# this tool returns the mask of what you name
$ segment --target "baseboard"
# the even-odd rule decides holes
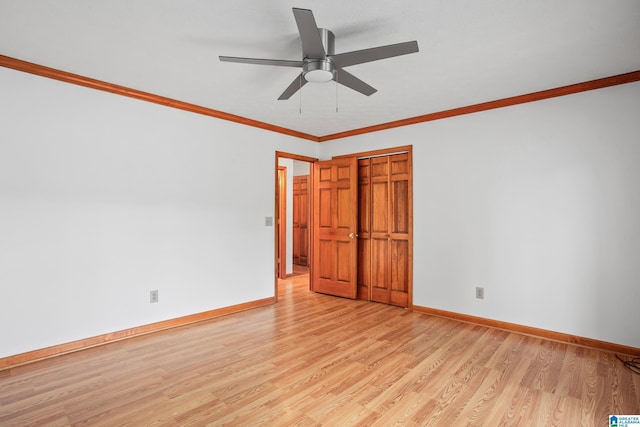
[[[276,302],[275,296],[263,299],[217,309],[144,325],[128,329],[105,334],[23,353],[6,357],[0,359],[0,370],[3,370],[65,354],[135,337],[191,324],[208,320],[225,315],[239,312],[272,304]]]
[[[421,306],[414,305],[412,308],[414,311],[431,315],[489,327],[532,336],[540,338],[592,348],[608,352],[622,354],[635,357],[640,357],[640,348],[632,347],[568,334],[527,326],[506,322],[463,314]]]

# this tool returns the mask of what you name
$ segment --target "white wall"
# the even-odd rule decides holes
[[[317,157],[319,144],[282,135],[0,68],[0,357],[168,319],[274,296],[274,228],[264,226],[264,217],[274,215],[275,150]],[[159,303],[149,304],[149,290],[159,289]]]
[[[562,332],[640,348],[640,336],[634,326],[640,323],[640,83],[634,83],[579,94],[354,137],[348,140],[321,144],[320,158],[393,146],[413,144],[414,190],[414,304]],[[475,286],[485,286],[485,300],[475,300]]]
[[[310,171],[310,163],[308,162],[295,160],[293,166],[293,168],[294,176],[309,175]]]

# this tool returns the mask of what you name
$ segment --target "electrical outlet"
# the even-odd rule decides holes
[[[150,291],[150,303],[157,303],[159,299],[158,290],[154,290]]]
[[[265,226],[273,226],[273,217],[265,217]]]
[[[482,287],[476,287],[476,298],[479,299],[484,299],[484,288]]]

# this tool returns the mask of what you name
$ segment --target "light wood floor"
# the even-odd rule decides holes
[[[489,426],[508,425],[537,426],[607,426],[608,414],[640,414],[640,375],[632,374],[611,354],[425,315],[386,305],[336,298],[309,292],[304,274],[281,282],[279,303],[181,328],[116,343],[0,372],[0,425],[181,426],[222,425],[378,425]]]

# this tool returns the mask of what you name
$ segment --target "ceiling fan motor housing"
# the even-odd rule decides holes
[[[308,60],[306,58],[303,67],[303,75],[306,81],[314,83],[324,83],[333,80],[335,69],[334,65],[329,59],[319,60]]]
[[[303,75],[307,82],[322,83],[333,80],[335,72],[335,68],[330,59],[325,57],[326,58],[304,58]],[[335,37],[332,32],[324,28],[318,28],[326,56],[335,55]]]

